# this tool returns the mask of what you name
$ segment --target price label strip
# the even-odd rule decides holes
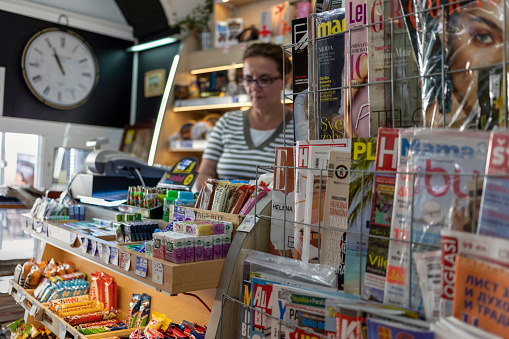
[[[126,270],[127,271],[129,271],[130,267],[130,253],[122,252],[120,254],[120,267]]]
[[[148,259],[138,256],[136,259],[135,275],[145,278],[147,277],[148,263]]]
[[[88,249],[89,241],[87,238],[82,238],[82,240],[81,249],[83,253],[87,253]]]
[[[119,249],[117,248],[111,248],[110,264],[114,265],[115,266],[119,266]]]
[[[67,327],[64,323],[60,323],[59,330],[58,338],[59,337],[61,339],[65,339],[65,338],[67,331]]]
[[[164,277],[163,264],[160,262],[158,262],[153,260],[152,263],[152,281],[155,283],[163,285],[163,275]]]
[[[103,262],[107,264],[110,263],[111,251],[111,247],[105,244],[102,244],[102,253],[101,258]]]
[[[259,218],[256,218],[256,222],[255,220],[255,216],[253,215],[247,215],[237,229],[237,232],[240,232],[239,231],[248,233],[252,230],[256,223],[257,221],[258,223]]]

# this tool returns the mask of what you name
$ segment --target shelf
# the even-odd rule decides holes
[[[99,239],[52,223],[44,223],[39,220],[32,218],[30,214],[24,214],[23,230],[33,237],[69,253],[154,288],[158,291],[163,291],[173,295],[185,292],[190,292],[217,287],[225,259],[218,259],[214,260],[181,264],[175,264],[128,249],[120,243]],[[136,274],[136,264],[138,260],[145,262],[147,267],[146,278]],[[153,268],[157,263],[161,263],[163,284],[153,281],[161,276],[152,276]],[[99,250],[93,252],[101,252],[105,255],[100,257],[90,253],[90,248]],[[121,257],[125,258],[126,265],[121,268]],[[107,253],[117,252],[118,256],[108,256]],[[92,245],[88,248],[84,243],[88,243]]]
[[[201,153],[205,151],[205,149],[189,148],[169,148],[168,151],[172,153],[176,153],[180,152],[185,153],[192,152]]]
[[[248,98],[247,94],[241,94],[237,96],[213,97],[196,99],[180,100],[175,100],[173,112],[183,112],[203,110],[214,110],[225,111],[230,110],[239,109],[243,107],[250,107],[251,103]]]
[[[59,337],[62,338],[69,334],[76,339],[78,338],[87,339],[97,339],[111,337],[112,335],[117,336],[128,336],[138,328],[133,328],[122,330],[108,332],[90,335],[85,335],[81,333],[75,328],[56,315],[53,311],[50,310],[47,303],[41,303],[33,297],[33,290],[24,289],[13,280],[9,280],[9,293],[17,303],[25,309],[25,320],[29,314],[34,317],[34,320],[38,321]]]

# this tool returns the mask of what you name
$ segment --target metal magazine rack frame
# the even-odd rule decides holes
[[[505,127],[509,127],[509,121],[507,111],[508,90],[507,81],[507,67],[508,63],[506,25],[503,25],[502,35],[503,39],[503,61],[484,66],[453,70],[446,70],[445,62],[441,63],[440,71],[428,74],[409,77],[395,78],[394,73],[394,33],[391,29],[391,76],[389,80],[378,81],[317,90],[309,91],[307,95],[336,90],[346,90],[356,87],[370,86],[380,84],[390,84],[391,92],[391,103],[394,102],[394,94],[396,82],[417,81],[423,78],[440,77],[442,85],[445,83],[446,75],[461,72],[476,71],[498,67],[502,67],[503,101],[503,120]],[[411,217],[410,226],[410,240],[366,234],[362,232],[362,226],[360,233],[324,226],[320,221],[317,226],[300,222],[298,224],[314,229],[321,235],[322,230],[328,230],[357,235],[360,239],[360,259],[362,256],[364,239],[377,238],[408,244],[409,250],[409,266],[406,285],[411,296],[412,282],[412,265],[415,265],[413,258],[413,245],[427,247],[431,250],[441,249],[441,245],[434,245],[413,240],[414,208],[413,194],[412,194],[410,213]],[[223,315],[225,306],[229,303],[235,304],[252,312],[257,312],[278,321],[280,331],[282,326],[286,325],[298,328],[316,337],[326,338],[324,335],[273,316],[244,303],[240,300],[227,294],[222,295],[220,324],[215,337],[222,338],[223,322],[230,323],[240,319],[224,319]],[[414,12],[379,21],[373,24],[361,25],[349,30],[319,38],[314,40],[328,39],[338,36],[351,35],[353,31],[364,29],[379,24],[389,24],[392,28],[396,21],[403,20],[412,15],[432,10],[440,10],[442,27],[445,27],[447,8],[467,2],[464,0],[460,0]],[[346,170],[350,172],[361,172],[362,183],[361,190],[368,189],[372,191],[372,187],[365,187],[364,177],[377,173],[384,173],[400,175],[408,175],[412,177],[412,193],[418,176],[435,175],[452,175],[469,176],[475,180],[482,179],[490,175],[475,173],[440,173],[411,171],[407,172],[383,172]],[[298,169],[319,172],[321,178],[324,178],[323,172],[336,171],[329,169],[318,169],[298,167],[278,166],[263,167],[257,166],[257,177],[262,173],[273,172],[278,168],[283,168],[286,172]],[[260,214],[255,205],[254,210],[256,218],[268,220],[277,220],[283,222],[283,236],[286,240],[286,223],[297,224],[295,220],[287,220],[285,211],[283,220]],[[391,105],[392,109],[389,119],[392,123],[392,127],[396,127],[394,122],[401,118],[401,112],[396,110],[395,105]],[[472,231],[476,226],[476,222],[479,211],[477,205],[472,211]],[[359,275],[359,290],[362,291],[363,280],[362,282],[363,263],[362,259],[358,262],[360,266]],[[291,54],[291,48],[303,44],[301,42],[282,47],[285,54]],[[284,83],[283,95],[284,99],[293,100],[295,93],[286,93]],[[318,263],[320,263],[321,236],[318,237]],[[504,23],[507,19],[507,4],[503,4],[503,10]],[[442,43],[441,58],[445,60],[445,44]],[[322,204],[322,185],[320,185],[319,206]],[[445,40],[446,29],[442,29],[442,41]],[[445,95],[441,95],[442,106],[445,106]],[[474,201],[478,198],[477,192],[474,188]],[[285,140],[285,145],[294,146],[289,141]],[[283,253],[286,253],[286,241],[284,241]],[[447,128],[447,120],[443,119],[444,128]],[[412,118],[415,114],[420,107],[415,107]],[[350,100],[352,100],[352,91],[348,91]],[[286,118],[284,107],[283,109],[283,120]],[[319,207],[319,220],[321,219],[321,211]],[[418,123],[413,119],[414,124],[418,128]],[[288,185],[285,177],[285,190]],[[285,73],[285,66],[283,62],[283,73]],[[352,46],[348,46],[351,54]],[[406,306],[410,307],[410,299]],[[350,114],[351,116],[352,105],[350,105]],[[351,129],[353,122],[350,118]],[[445,86],[441,87],[445,93]],[[285,206],[287,202],[285,193]],[[309,39],[303,43],[309,43]],[[363,222],[361,213],[361,223]]]

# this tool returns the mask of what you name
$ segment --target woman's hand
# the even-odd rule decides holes
[[[207,159],[203,159],[201,163],[198,171],[198,175],[193,187],[192,191],[195,192],[199,192],[201,189],[203,183],[209,178],[213,178],[217,179],[217,164],[218,162],[213,160]]]

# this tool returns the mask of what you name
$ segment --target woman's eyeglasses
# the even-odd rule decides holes
[[[248,77],[241,78],[241,80],[244,86],[248,87],[255,82],[258,86],[263,87],[269,86],[271,84],[275,81],[279,79],[282,79],[282,77],[269,77],[263,76],[257,79],[256,79]]]

